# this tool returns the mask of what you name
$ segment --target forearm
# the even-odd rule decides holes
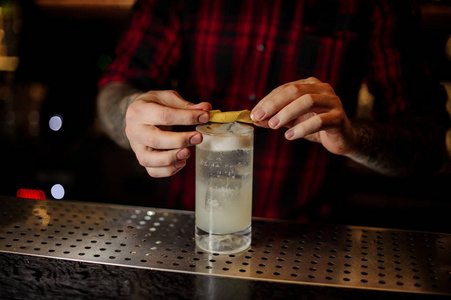
[[[353,124],[356,134],[356,142],[355,151],[346,156],[365,166],[382,174],[390,176],[403,176],[430,173],[438,170],[442,164],[445,156],[445,129],[431,122],[421,120],[402,124],[359,122]]]
[[[104,130],[108,136],[120,146],[124,148],[130,148],[129,142],[125,133],[125,117],[127,109],[129,106],[136,98],[142,92],[132,87],[125,83],[110,83],[103,88],[99,93],[97,99],[97,107],[98,115]]]

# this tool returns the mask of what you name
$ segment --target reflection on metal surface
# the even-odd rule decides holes
[[[45,201],[0,197],[0,251],[61,259],[186,273],[294,283],[396,291],[415,293],[451,294],[451,235],[447,234],[355,227],[253,220],[253,237],[250,249],[240,253],[228,255],[204,252],[196,248],[194,240],[194,214],[189,212],[138,207],[49,200]]]
[[[33,226],[34,223],[36,219],[40,220],[41,227],[42,226],[48,226],[49,223],[51,218],[50,219],[50,215],[48,214],[46,209],[39,204],[37,203],[34,207],[34,209],[32,209],[33,217],[29,218],[27,224],[25,225],[29,226]]]

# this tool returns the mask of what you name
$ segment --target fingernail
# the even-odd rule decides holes
[[[291,129],[287,131],[286,130],[285,135],[286,139],[287,139],[289,140],[293,138],[295,133],[294,134],[294,130],[291,130]]]
[[[202,123],[207,123],[209,120],[209,114],[207,113],[205,113],[199,116],[199,122]]]
[[[280,122],[280,121],[277,117],[273,117],[268,123],[268,125],[272,128],[276,127]]]
[[[175,164],[174,165],[175,168],[178,169],[179,169],[185,166],[186,162],[187,161],[182,161],[178,162]]]
[[[177,159],[180,160],[184,160],[188,159],[190,155],[190,151],[187,149],[185,148],[181,150],[177,153]]]
[[[202,142],[202,138],[200,134],[196,134],[190,138],[190,142],[192,145],[196,145]]]
[[[261,108],[259,108],[255,110],[251,115],[251,119],[255,121],[259,121],[260,120],[264,117],[265,113]]]

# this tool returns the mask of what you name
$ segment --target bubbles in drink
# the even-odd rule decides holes
[[[252,204],[253,129],[253,127],[236,123],[229,124],[208,124],[203,126],[201,131],[204,138],[202,143],[196,147],[196,227],[209,236],[203,238],[206,247],[214,247],[224,249],[235,249],[244,246],[240,244],[250,242],[250,231]],[[237,235],[234,233],[241,232],[248,230],[245,234]],[[196,237],[199,243],[201,239]]]

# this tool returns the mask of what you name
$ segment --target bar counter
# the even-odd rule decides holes
[[[61,200],[36,200],[0,196],[0,299],[243,299],[277,299],[281,298],[324,299],[379,299],[383,297],[405,297],[411,299],[449,298],[451,294],[451,234],[325,224],[301,223],[253,218],[252,246],[245,251],[234,254],[208,253],[197,248],[194,239],[194,212],[185,211]]]

